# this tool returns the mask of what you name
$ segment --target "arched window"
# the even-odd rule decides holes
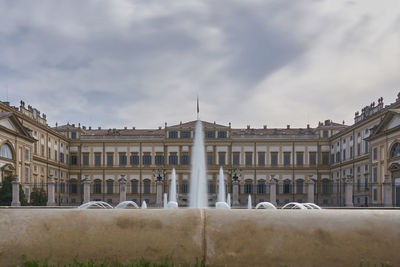
[[[2,145],[1,148],[0,152],[0,156],[4,158],[13,159],[13,154],[11,148],[9,144],[6,143]]]
[[[391,158],[393,158],[400,157],[400,143],[396,143],[393,147],[391,151]]]

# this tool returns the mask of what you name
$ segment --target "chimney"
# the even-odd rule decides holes
[[[91,130],[91,126],[90,125],[88,129]]]
[[[287,129],[290,129],[290,125],[287,125]]]
[[[82,129],[85,130],[86,130],[86,126],[82,126]]]
[[[161,130],[163,128],[160,126],[159,125],[158,130]]]
[[[247,125],[247,129],[250,129],[250,125]]]
[[[310,124],[307,124],[307,129],[310,129]]]
[[[331,124],[331,121],[329,120],[325,120],[324,124],[325,122],[325,126],[327,126]]]
[[[75,124],[72,124],[72,127],[75,127]]]
[[[135,130],[135,126],[134,127],[133,125],[132,130]]]
[[[231,128],[231,122],[229,122],[229,128]]]
[[[101,130],[101,127],[98,127],[98,130]]]
[[[267,129],[267,125],[263,125],[263,129]]]
[[[56,129],[58,127],[58,123],[56,121]]]
[[[124,130],[127,130],[127,127],[125,125]]]

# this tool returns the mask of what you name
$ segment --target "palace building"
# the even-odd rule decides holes
[[[227,192],[232,194],[232,185],[234,181],[239,183],[238,205],[246,208],[248,195],[252,196],[254,204],[270,200],[279,206],[289,202],[313,202],[321,206],[400,206],[400,93],[395,103],[384,105],[382,97],[355,114],[354,123],[350,126],[326,120],[315,127],[295,128],[253,128],[249,126],[245,129],[203,121],[208,181],[208,197],[210,206],[215,205],[218,185],[217,178],[221,166],[224,170],[226,181],[225,185]],[[90,183],[90,200],[102,200],[116,206],[120,199],[120,178],[126,183],[126,199],[140,203],[145,200],[151,208],[161,204],[156,191],[168,192],[171,169],[176,168],[178,200],[180,206],[188,206],[190,186],[191,154],[196,120],[152,129],[137,129],[133,128],[111,129],[94,128],[71,124],[50,127],[47,123],[45,114],[21,101],[19,108],[12,106],[7,102],[0,102],[0,182],[6,175],[15,175],[21,184],[27,199],[35,186],[46,189],[50,179],[55,182],[56,205],[76,206],[84,202],[84,183]]]

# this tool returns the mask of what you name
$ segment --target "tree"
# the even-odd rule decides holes
[[[42,188],[34,188],[31,193],[30,198],[30,204],[34,206],[46,206],[48,198],[46,191]]]
[[[4,177],[1,188],[0,189],[0,206],[11,206],[12,198],[12,175],[7,175],[9,176]],[[20,184],[19,189],[20,201],[22,206],[27,206],[28,204],[27,200],[25,199],[25,195],[21,185]]]

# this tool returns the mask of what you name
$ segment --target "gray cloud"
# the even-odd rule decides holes
[[[389,1],[392,5],[383,6],[373,1],[345,3],[307,0],[301,1],[139,1],[118,0],[114,1],[0,1],[0,87],[2,99],[8,87],[9,97],[16,105],[21,98],[48,114],[49,123],[81,122],[87,125],[109,127],[135,126],[140,127],[156,127],[166,121],[170,124],[195,119],[195,95],[200,94],[202,119],[224,123],[232,122],[234,126],[269,124],[282,127],[287,123],[303,127],[308,121],[313,125],[326,118],[350,121],[354,111],[382,95],[389,100],[394,99],[399,82],[399,40],[398,27],[400,15],[397,0]]]

